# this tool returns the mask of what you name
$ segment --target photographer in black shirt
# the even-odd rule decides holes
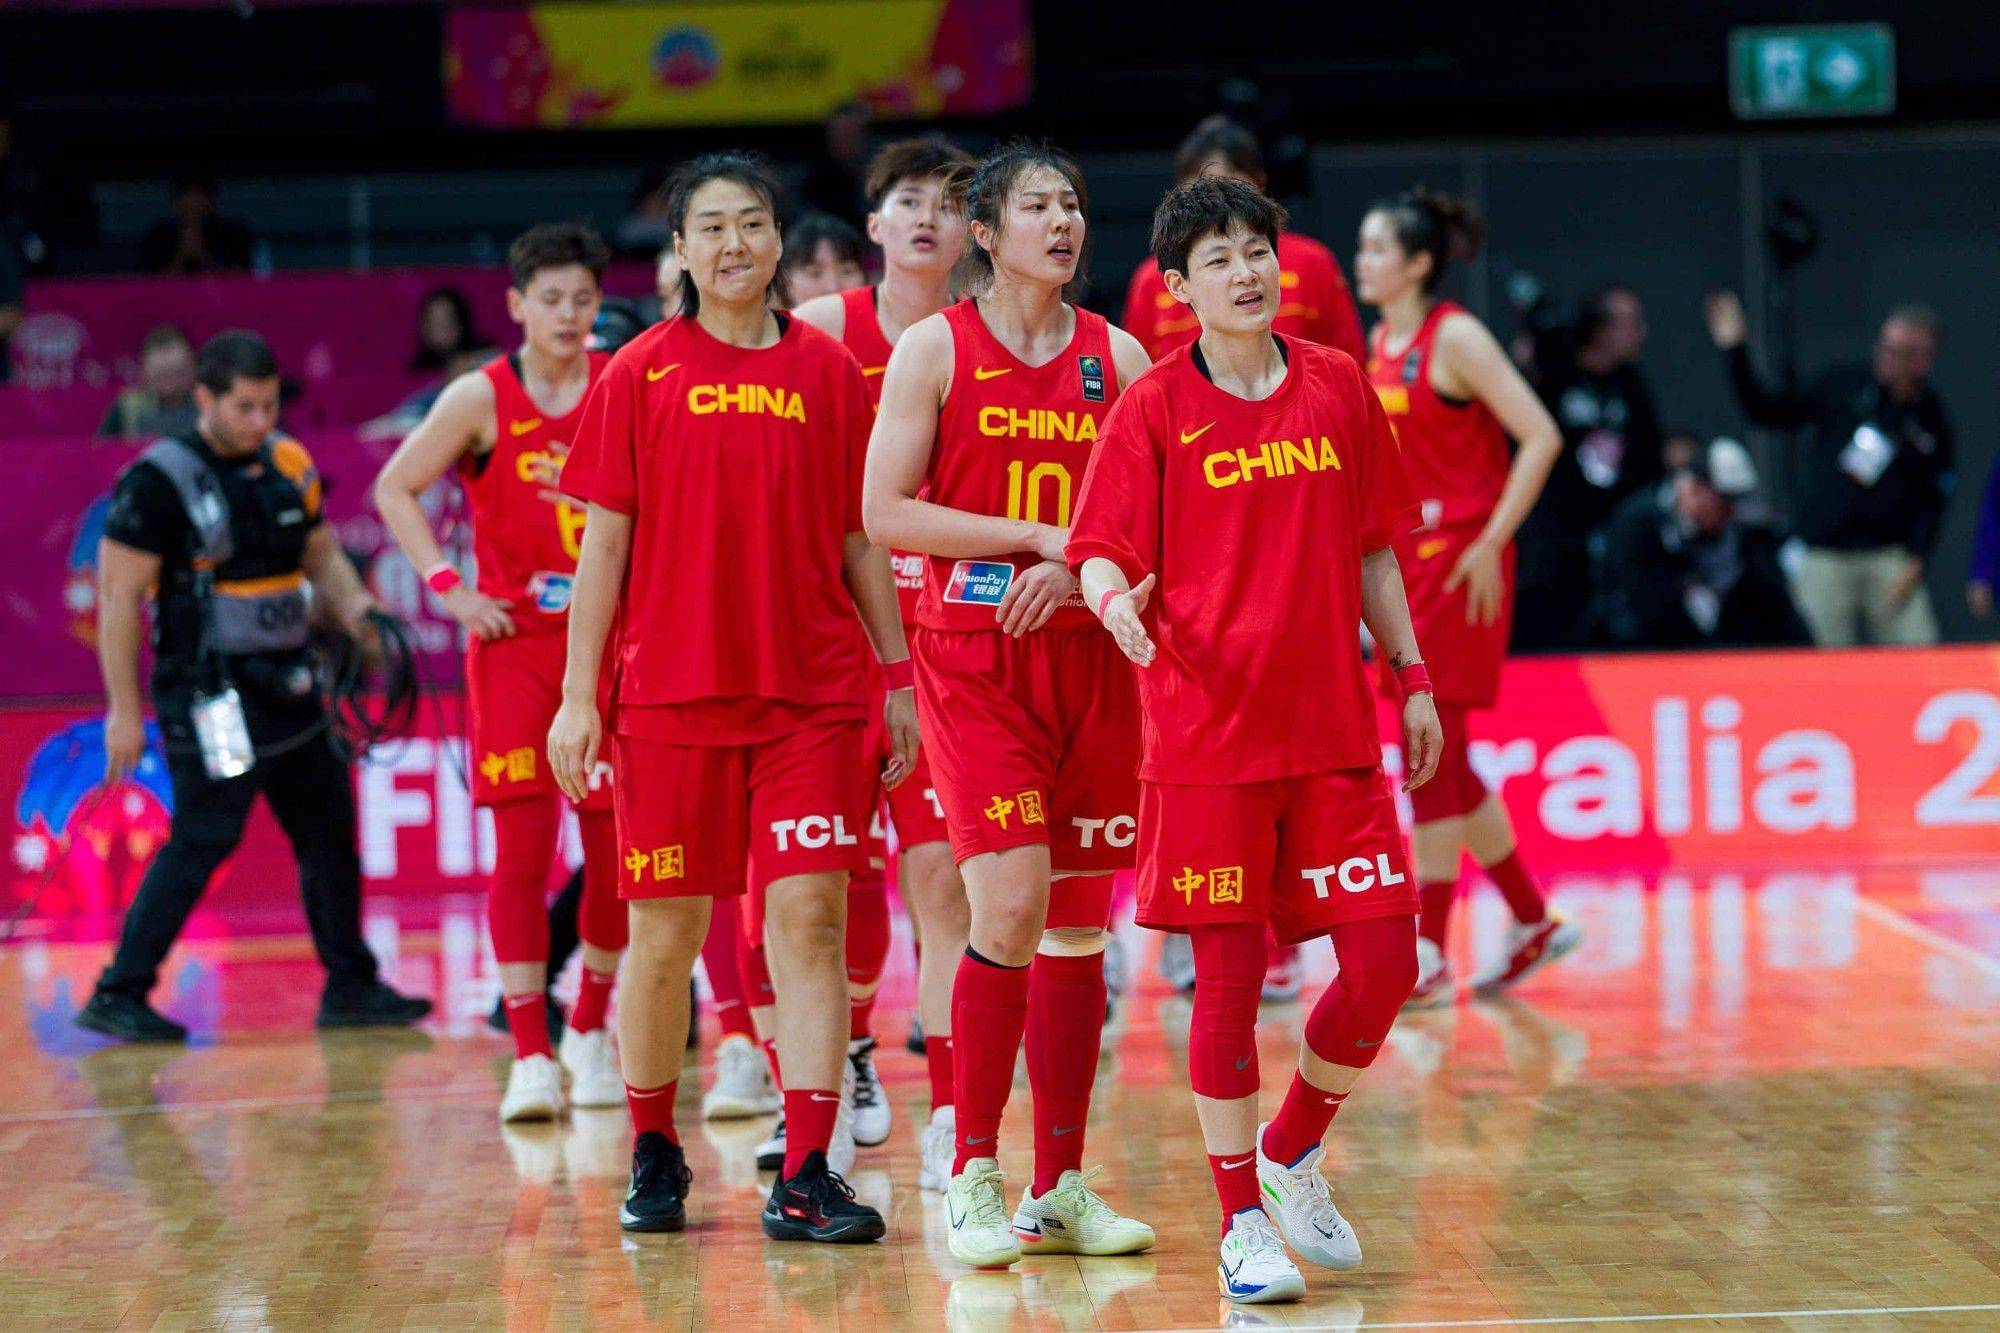
[[[1923,579],[1954,481],[1953,434],[1943,406],[1929,379],[1939,342],[1940,322],[1920,305],[1893,309],[1880,328],[1869,365],[1834,366],[1805,387],[1769,384],[1755,371],[1746,346],[1747,324],[1740,300],[1730,291],[1709,296],[1704,310],[1712,340],[1725,354],[1732,384],[1745,414],[1760,425],[1782,429],[1805,428],[1792,505],[1794,527],[1808,549],[1794,578],[1794,595],[1817,644],[1838,647],[1855,643],[1861,625],[1874,643],[1935,644],[1939,630]]]
[[[214,872],[237,847],[256,796],[262,793],[297,854],[308,925],[328,980],[317,1018],[321,1027],[412,1023],[430,1011],[429,1002],[403,997],[382,983],[360,930],[361,883],[354,792],[346,760],[337,748],[307,642],[313,611],[320,610],[352,639],[369,642],[377,607],[321,514],[321,481],[305,448],[277,431],[279,371],[267,344],[253,333],[232,330],[211,340],[198,356],[195,429],[157,442],[118,477],[99,550],[99,654],[108,701],[105,729],[107,783],[131,773],[145,746],[140,672],[142,607],[155,588],[153,696],[175,798],[169,838],[147,871],[126,914],[116,954],[77,1021],[92,1030],[132,1040],[183,1040],[187,1032],[146,1003],[161,964]]]

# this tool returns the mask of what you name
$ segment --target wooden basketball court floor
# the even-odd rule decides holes
[[[915,1189],[914,1123],[925,1094],[920,1060],[901,1051],[910,994],[908,950],[899,940],[877,1025],[898,1122],[886,1148],[864,1151],[854,1184],[890,1218],[888,1241],[859,1249],[769,1244],[756,1226],[763,1189],[750,1150],[769,1122],[701,1125],[697,1067],[682,1079],[681,1117],[696,1183],[684,1236],[624,1237],[615,1224],[629,1147],[623,1111],[578,1113],[565,1125],[502,1131],[495,1113],[506,1048],[480,1021],[494,991],[477,900],[371,902],[368,931],[399,984],[441,998],[438,1019],[421,1033],[315,1036],[309,1025],[320,979],[292,914],[275,930],[209,916],[171,961],[161,1005],[198,1028],[190,1049],[110,1048],[69,1025],[106,951],[101,943],[33,937],[0,952],[0,1329],[764,1328],[815,1329],[1453,1328],[1996,1329],[2000,1317],[2000,867],[1933,871],[1792,870],[1558,880],[1559,898],[1589,932],[1579,952],[1510,999],[1406,1018],[1331,1134],[1335,1194],[1368,1250],[1365,1268],[1346,1276],[1311,1270],[1303,1305],[1231,1309],[1216,1296],[1214,1205],[1184,1079],[1187,1006],[1152,970],[1157,937],[1131,932],[1133,986],[1108,1034],[1088,1152],[1109,1198],[1158,1227],[1157,1250],[1125,1259],[1046,1258],[1000,1274],[969,1274],[945,1253],[939,1202]],[[1267,1005],[1261,1031],[1267,1100],[1281,1089],[1302,1014],[1299,1005]],[[1497,934],[1498,903],[1476,897],[1458,936]],[[1009,1172],[1025,1171],[1026,1131],[1010,1122]],[[1331,959],[1311,953],[1312,994]]]

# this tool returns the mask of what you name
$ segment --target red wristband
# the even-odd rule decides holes
[[[1112,599],[1128,591],[1115,588],[1106,590],[1099,600],[1096,610],[1097,617],[1102,621],[1105,615],[1107,606]]]
[[[1394,673],[1399,687],[1405,699],[1415,693],[1435,693],[1424,662],[1418,661],[1396,668]]]
[[[462,579],[457,569],[448,563],[441,563],[424,574],[425,581],[434,593],[441,597],[464,585]]]
[[[914,688],[913,665],[911,659],[905,658],[897,661],[882,663],[881,668],[886,684],[887,690],[892,691]]]

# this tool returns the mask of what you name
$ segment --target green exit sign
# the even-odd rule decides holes
[[[1735,115],[1742,119],[1884,115],[1893,113],[1895,102],[1894,35],[1887,24],[1737,28],[1730,33],[1729,63],[1731,104]]]

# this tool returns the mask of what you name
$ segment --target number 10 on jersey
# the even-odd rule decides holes
[[[1007,518],[1059,527],[1069,527],[1072,495],[1072,476],[1064,463],[1044,462],[1029,469],[1023,460],[1014,460],[1007,464],[1008,487]],[[1044,514],[1044,498],[1053,481],[1053,514]]]

